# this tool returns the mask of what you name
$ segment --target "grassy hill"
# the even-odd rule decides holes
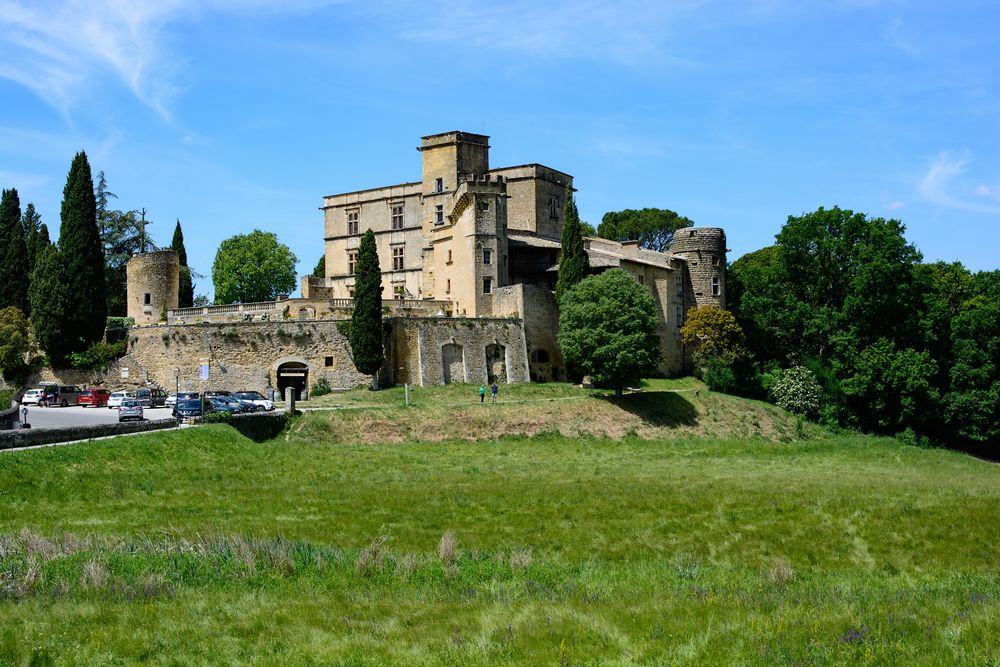
[[[281,438],[257,445],[223,425],[0,455],[0,664],[456,664],[997,664],[1000,659],[1000,468],[953,452],[905,447],[892,440],[826,433],[800,424],[772,406],[712,394],[689,381],[657,383],[620,401],[560,385],[504,388],[499,405],[481,405],[470,386],[415,391],[408,409],[399,390],[325,396],[327,410],[303,415]]]

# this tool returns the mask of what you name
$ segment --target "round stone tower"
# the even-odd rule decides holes
[[[173,249],[137,255],[130,259],[127,265],[127,315],[132,317],[137,325],[153,324],[158,323],[164,310],[177,309],[179,301],[179,255]]]
[[[719,308],[726,308],[725,291],[726,244],[725,232],[722,228],[685,228],[676,231],[670,247],[671,253],[686,260],[688,271],[688,289],[692,294],[696,306],[714,305]]]

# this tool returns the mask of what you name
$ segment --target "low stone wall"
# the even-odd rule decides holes
[[[0,432],[0,450],[10,449],[72,441],[166,429],[176,427],[176,422],[172,419],[105,424],[49,429],[18,429]]]
[[[13,429],[19,420],[19,406],[13,402],[10,408],[1,412],[0,413],[0,431]]]

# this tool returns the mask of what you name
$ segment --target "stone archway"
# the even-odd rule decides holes
[[[465,367],[463,350],[463,346],[453,343],[449,343],[442,346],[441,351],[442,379],[444,384],[448,384],[452,382],[465,382]]]
[[[308,365],[302,362],[296,361],[289,361],[280,364],[277,369],[277,389],[283,401],[286,395],[284,390],[288,389],[295,392],[295,396],[296,400],[301,400],[304,392],[308,387]]]
[[[487,381],[491,384],[495,382],[503,384],[507,382],[506,357],[506,349],[504,345],[497,343],[486,346],[485,350],[487,374]]]

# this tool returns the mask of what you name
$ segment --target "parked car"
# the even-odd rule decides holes
[[[264,410],[270,411],[274,409],[273,401],[269,400],[259,392],[255,391],[240,391],[233,394],[233,398],[243,401],[252,403]]]
[[[162,390],[158,388],[141,388],[135,391],[135,398],[142,403],[144,407],[160,407],[165,405],[167,394]]]
[[[80,388],[74,385],[53,385],[45,387],[45,392],[39,404],[47,407],[52,406],[57,406],[66,407],[70,405],[78,405],[80,396],[82,392]]]
[[[78,403],[82,406],[92,405],[98,407],[103,407],[107,405],[111,395],[111,391],[106,389],[92,389],[81,392]]]
[[[202,416],[202,399],[199,397],[192,399],[182,399],[177,402],[172,412],[173,416],[181,418],[198,417]],[[210,401],[206,399],[204,406],[204,415],[214,411],[214,407]]]
[[[220,396],[227,397],[231,396],[233,394],[231,392],[224,390],[208,390],[202,393],[206,398],[211,397],[216,397]]]
[[[133,398],[124,400],[118,409],[118,421],[121,422],[132,419],[141,421],[144,419],[142,403],[138,400]]]
[[[238,401],[226,396],[210,396],[205,399],[206,403],[211,403],[214,409],[218,411],[224,411],[236,414],[240,414],[252,411],[252,408]]]
[[[39,388],[34,388],[26,391],[21,400],[21,404],[38,404],[43,394],[43,389]]]
[[[110,409],[115,408],[119,408],[125,400],[136,398],[135,393],[131,391],[120,390],[112,393],[107,403],[107,407]]]
[[[197,392],[181,392],[177,394],[169,394],[165,401],[165,407],[174,407],[178,400],[188,400],[201,398]]]

